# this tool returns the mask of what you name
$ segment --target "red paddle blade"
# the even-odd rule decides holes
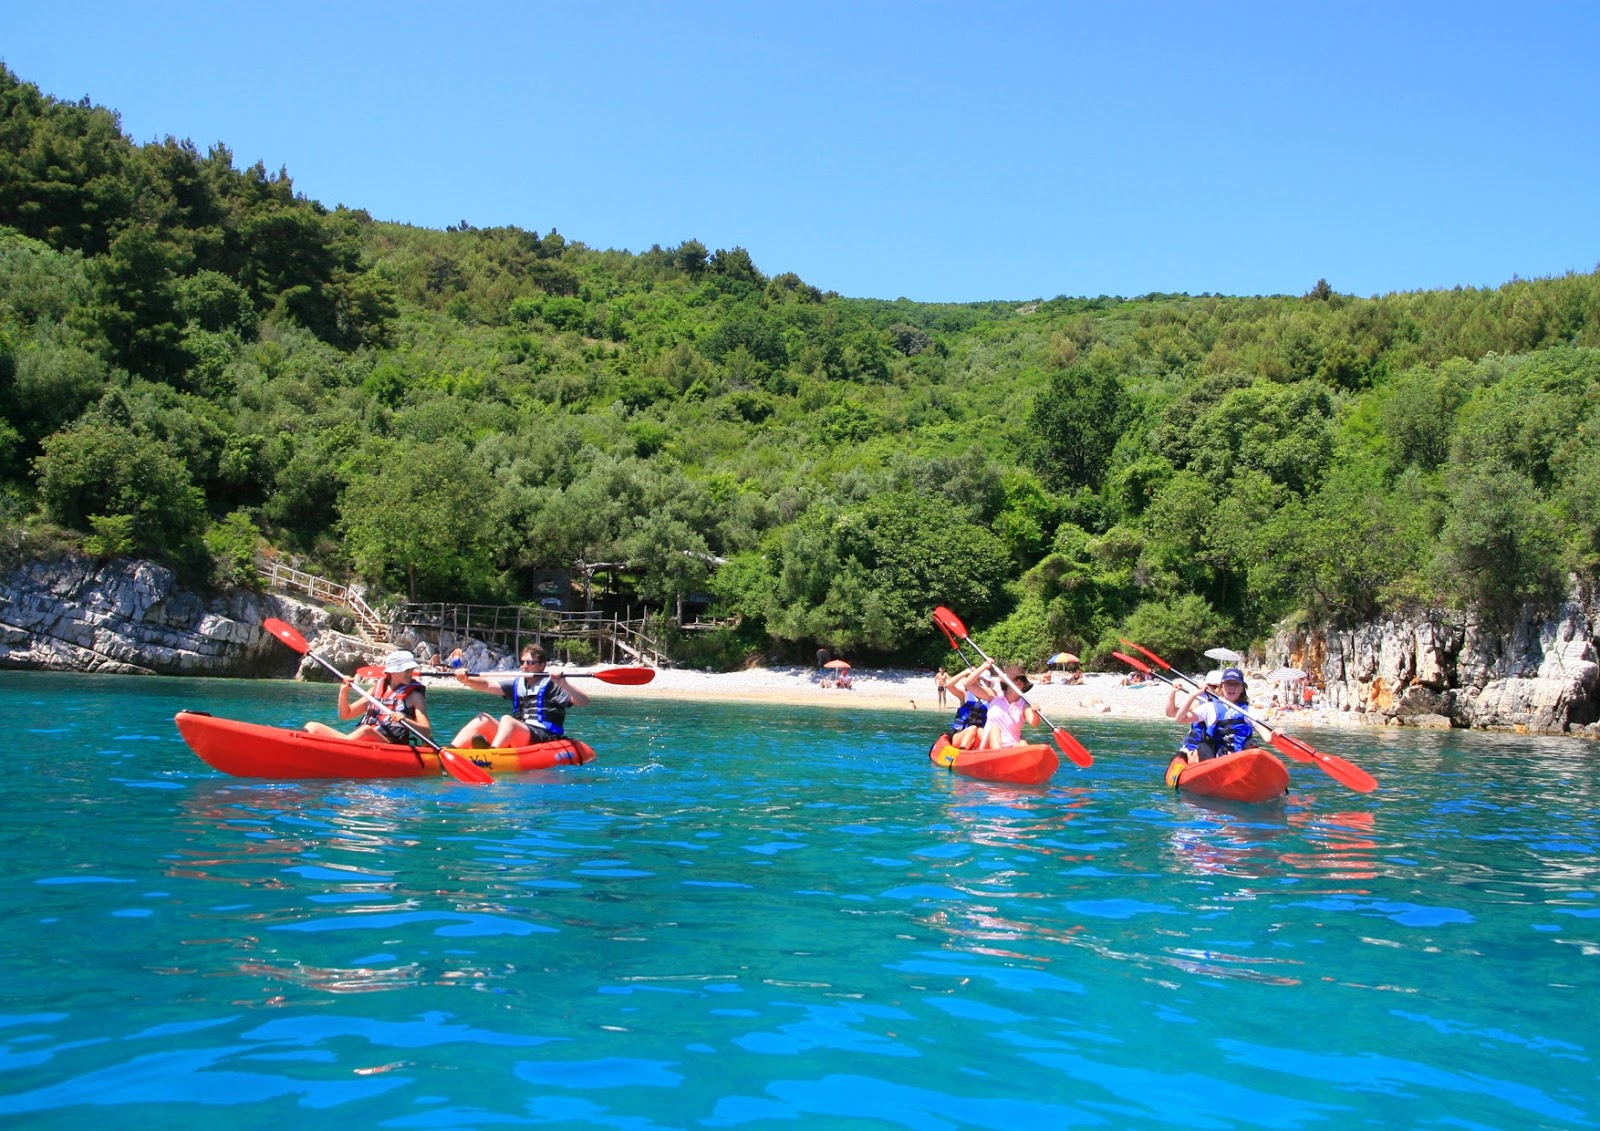
[[[1163,659],[1153,652],[1131,641],[1124,638],[1118,638],[1123,644],[1140,652],[1164,669],[1171,670],[1171,666]]]
[[[1272,743],[1275,748],[1297,760],[1313,762],[1325,772],[1356,792],[1370,792],[1377,788],[1378,783],[1370,774],[1342,758],[1318,751],[1302,741],[1282,733],[1272,733]]]
[[[621,668],[604,669],[591,673],[568,673],[572,674],[590,674],[595,678],[610,684],[634,686],[648,684],[655,678],[656,670],[646,667],[623,667]]]
[[[1058,746],[1069,759],[1080,767],[1087,767],[1093,764],[1093,757],[1084,746],[1077,739],[1064,729],[1058,727],[1053,730],[1053,735]]]
[[[1271,744],[1282,753],[1295,760],[1306,762],[1313,761],[1314,750],[1302,741],[1280,732],[1272,732],[1271,737]]]
[[[367,665],[357,669],[355,673],[356,676],[363,679],[377,679],[384,675],[384,668],[380,665]]]
[[[275,618],[266,618],[263,622],[264,629],[298,652],[304,654],[309,651],[309,646],[304,638],[299,632],[282,620]]]
[[[1137,670],[1147,674],[1154,674],[1148,665],[1132,657],[1120,652],[1113,651],[1112,655],[1116,658],[1128,664]]]
[[[964,639],[969,637],[966,627],[959,617],[946,607],[938,605],[933,611],[932,615],[936,622],[951,640],[953,647],[957,636]]]
[[[438,751],[442,766],[453,778],[466,784],[486,785],[494,783],[494,779],[488,770],[474,763],[452,750],[440,747]]]

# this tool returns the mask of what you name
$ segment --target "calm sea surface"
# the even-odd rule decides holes
[[[473,789],[443,777],[386,783],[245,781],[215,773],[186,750],[170,719],[183,706],[274,725],[333,718],[331,686],[0,673],[0,714],[8,728],[0,930],[0,1128],[500,1128],[517,1126],[935,1128],[1576,1128],[1600,1125],[1600,745],[1576,740],[1366,730],[1302,732],[1380,778],[1378,793],[1357,796],[1311,766],[1291,762],[1291,798],[1278,808],[1207,808],[1160,786],[1173,727],[1103,721],[1073,727],[1097,758],[1089,771],[1064,764],[1049,788],[984,786],[930,767],[924,753],[940,715],[630,702],[619,688],[573,718],[599,760]],[[435,722],[448,733],[488,698],[436,693]]]

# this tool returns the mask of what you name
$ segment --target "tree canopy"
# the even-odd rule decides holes
[[[1347,622],[1419,600],[1499,611],[1555,598],[1571,572],[1594,575],[1600,544],[1600,273],[1361,298],[1320,280],[1303,296],[1145,295],[943,305],[844,297],[757,267],[759,252],[689,239],[636,251],[594,248],[561,233],[460,223],[443,232],[376,221],[359,208],[328,208],[297,193],[287,171],[236,167],[227,146],[128,140],[113,110],[50,98],[0,65],[0,520],[106,553],[148,553],[197,571],[227,548],[213,578],[236,581],[248,532],[319,571],[362,580],[381,596],[523,602],[549,569],[624,562],[625,599],[670,610],[689,598],[742,621],[726,648],[805,656],[817,643],[884,658],[933,660],[948,654],[927,613],[945,603],[1028,663],[1061,648],[1100,658],[1129,633],[1186,660],[1215,643],[1241,648],[1288,615]]]

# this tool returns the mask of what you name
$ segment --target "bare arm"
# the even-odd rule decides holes
[[[588,705],[590,700],[586,693],[570,685],[563,672],[554,672],[549,675],[550,681],[567,694],[570,698],[573,705],[580,707]]]
[[[1188,698],[1176,715],[1176,721],[1180,724],[1187,725],[1199,721],[1202,717],[1195,712],[1193,708],[1196,701],[1204,694],[1203,689],[1196,689]]]

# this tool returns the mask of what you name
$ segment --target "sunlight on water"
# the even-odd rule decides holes
[[[659,1127],[818,1124],[869,1127],[1592,1127],[1600,1116],[1592,1011],[1600,960],[1599,747],[1576,740],[1364,730],[1314,732],[1307,737],[1377,775],[1381,790],[1358,796],[1306,764],[1292,764],[1290,798],[1272,807],[1200,804],[1161,788],[1170,728],[1096,720],[1072,728],[1097,756],[1089,771],[1065,764],[1047,788],[992,786],[933,769],[924,756],[934,716],[639,702],[614,691],[575,718],[600,759],[473,789],[444,777],[385,782],[262,782],[223,778],[186,751],[170,720],[182,706],[281,726],[331,714],[325,686],[0,674],[0,702],[13,724],[0,1003],[0,1120],[21,1127],[474,1127],[559,1123]],[[451,728],[471,711],[464,697],[440,695],[433,711]]]

